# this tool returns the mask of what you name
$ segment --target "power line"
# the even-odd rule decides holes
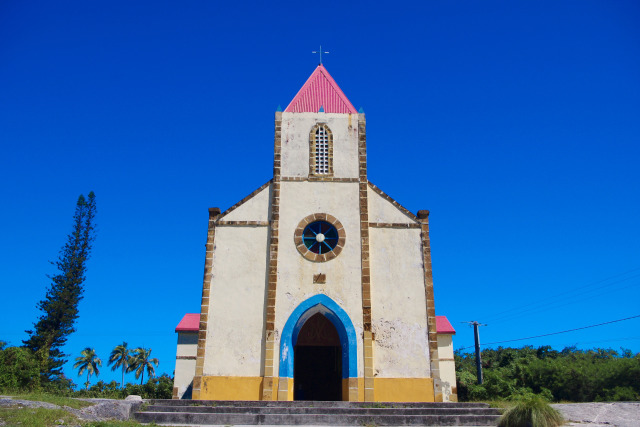
[[[627,271],[581,286],[556,294],[555,297],[559,297],[564,295],[575,294],[579,291],[586,293],[593,293],[594,291],[598,294],[589,296],[586,298],[590,298],[599,294],[602,289],[607,288],[619,283],[639,277],[640,274],[635,274],[630,277],[624,277],[619,280],[601,286],[597,289],[589,289],[608,281],[639,271],[640,267],[638,267]],[[497,320],[501,320],[521,316],[524,312],[528,312],[539,309],[545,306],[558,304],[557,301],[548,302],[549,296],[547,295],[546,299],[536,301],[526,304],[517,306],[500,312],[494,313],[487,320],[494,322]],[[561,304],[565,304],[568,302],[563,300]],[[527,307],[533,307],[523,310],[522,309]]]
[[[605,325],[638,318],[640,318],[640,314],[633,316],[629,317],[601,323],[572,329],[556,332],[521,338],[501,341],[493,342],[482,344],[484,346],[503,343],[519,341],[549,336],[555,335],[582,330]],[[467,346],[458,350],[462,350],[473,347],[475,346]]]
[[[501,317],[496,318],[491,322],[505,322],[522,316],[528,314],[538,313],[578,303],[586,300],[600,296],[603,292],[601,291],[604,289],[620,283],[640,276],[640,275],[633,276],[607,284],[598,289],[592,289],[581,294],[576,297],[569,300],[563,300],[551,301],[545,304],[541,304],[537,307],[523,309],[516,313],[509,314]],[[626,288],[637,285],[637,283],[632,283],[617,289],[619,291]],[[539,303],[532,303],[531,305],[537,304]]]
[[[634,336],[632,337],[614,338],[602,340],[588,341],[581,341],[575,344],[582,344],[580,345],[587,344],[599,343],[614,342],[631,341],[636,340],[640,340],[640,336]]]

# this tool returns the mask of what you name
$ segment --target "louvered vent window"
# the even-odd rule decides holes
[[[319,126],[315,133],[315,174],[322,175],[329,174],[330,171],[329,166],[329,136],[325,126]]]

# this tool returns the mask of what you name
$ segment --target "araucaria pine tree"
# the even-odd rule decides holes
[[[58,260],[51,263],[57,267],[58,273],[52,276],[48,276],[51,281],[45,298],[38,303],[37,307],[41,313],[33,329],[26,331],[30,337],[22,343],[37,355],[41,361],[41,380],[46,383],[62,378],[62,366],[66,361],[62,348],[66,342],[69,335],[75,331],[74,325],[78,317],[78,305],[83,296],[87,260],[90,255],[92,244],[95,238],[95,226],[94,221],[96,213],[95,193],[90,192],[86,198],[81,194],[78,199],[74,215],[73,229],[59,253]]]

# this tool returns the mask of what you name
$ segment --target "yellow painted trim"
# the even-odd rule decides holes
[[[262,396],[263,377],[258,377],[203,376],[200,399],[205,400],[261,400]],[[437,401],[434,392],[432,378],[383,378],[375,377],[374,381],[375,393],[375,402],[430,402]],[[273,382],[278,385],[277,400],[294,401],[294,378],[280,378],[274,377]],[[357,383],[357,401],[364,402],[364,378],[351,378],[352,388]],[[349,394],[349,379],[342,379],[343,400],[348,401],[350,395],[355,398],[354,389]]]
[[[380,402],[435,402],[434,393],[433,382],[432,378],[374,378],[375,401]]]
[[[203,376],[201,390],[199,399],[204,400],[261,400],[262,394],[262,387],[263,377],[241,377],[219,376]]]

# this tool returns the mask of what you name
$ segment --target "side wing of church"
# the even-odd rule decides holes
[[[428,210],[414,215],[367,180],[365,114],[358,113],[322,64],[318,66],[283,113],[276,111],[273,178],[228,210],[210,209],[201,310],[196,330],[197,315],[187,315],[175,331],[179,333],[174,397],[213,400],[322,400],[416,402],[456,400],[455,377],[451,340],[454,329],[441,315],[436,322],[430,252]]]

